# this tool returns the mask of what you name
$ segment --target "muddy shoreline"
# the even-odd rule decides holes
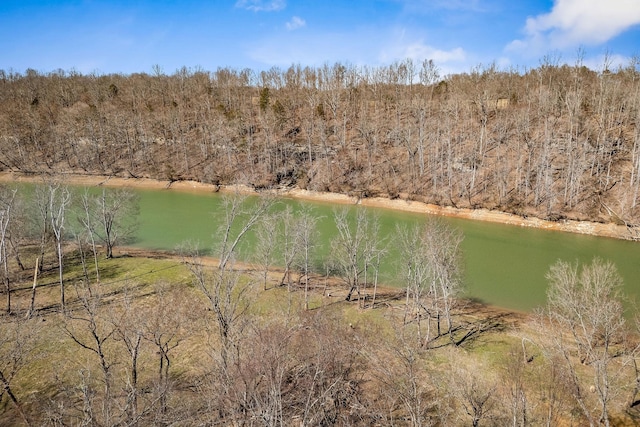
[[[445,216],[520,226],[628,240],[638,240],[639,235],[638,231],[622,225],[570,220],[550,221],[532,217],[525,218],[513,214],[485,209],[470,209],[446,207],[406,200],[376,197],[372,198],[357,198],[342,194],[318,192],[299,189],[274,190],[280,196],[306,200],[344,204],[357,204],[394,210]],[[97,175],[61,174],[57,176],[70,184],[92,186],[124,187],[208,193],[215,192],[238,192],[246,194],[260,194],[249,187],[240,185],[232,186],[219,186],[192,181],[166,181],[144,178],[127,178]],[[1,172],[0,182],[42,182],[42,177],[11,172]]]

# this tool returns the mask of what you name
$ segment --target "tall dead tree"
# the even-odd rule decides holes
[[[51,224],[51,229],[55,237],[56,249],[58,260],[59,280],[61,296],[61,308],[62,312],[66,312],[65,301],[65,290],[63,278],[63,243],[64,237],[66,212],[71,200],[71,194],[69,190],[66,186],[62,186],[58,184],[53,184],[48,187],[49,193],[49,208]]]
[[[12,211],[17,191],[18,190],[13,190],[0,195],[0,263],[2,264],[6,297],[6,312],[11,313],[11,286],[9,274],[8,258],[7,243],[9,239],[8,233],[10,221],[12,220]]]

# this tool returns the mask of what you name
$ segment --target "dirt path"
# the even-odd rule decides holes
[[[413,201],[382,198],[371,198],[361,199],[341,194],[318,192],[299,189],[275,190],[279,196],[308,200],[344,204],[359,204],[366,206],[419,213],[454,217],[544,229],[629,240],[640,240],[640,231],[632,228],[611,223],[607,224],[573,220],[549,221],[531,217],[526,218],[503,212],[484,209],[464,209],[440,206]],[[61,176],[67,182],[78,185],[140,188],[147,189],[168,189],[177,191],[198,192],[231,192],[235,191],[247,194],[257,194],[254,190],[245,186],[219,186],[192,181],[163,181],[144,178],[125,178],[94,175],[66,174]],[[41,182],[41,177],[7,172],[1,172],[0,177],[0,182]]]

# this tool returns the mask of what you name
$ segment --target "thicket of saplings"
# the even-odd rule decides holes
[[[559,262],[549,268],[548,306],[533,316],[517,315],[490,309],[461,298],[460,232],[443,222],[431,221],[411,229],[398,229],[393,243],[380,240],[376,218],[336,209],[333,217],[337,231],[323,272],[318,271],[316,218],[312,209],[272,214],[277,199],[265,197],[251,204],[238,195],[227,195],[218,216],[224,218],[216,239],[215,258],[203,258],[187,246],[174,258],[119,255],[113,250],[135,227],[136,197],[127,189],[72,192],[65,186],[50,180],[25,197],[18,190],[5,187],[0,192],[0,251],[7,311],[0,319],[0,425],[311,425],[409,425],[413,426],[488,425],[632,425],[639,422],[636,326],[626,322],[621,303],[621,280],[613,265],[598,259],[582,265]],[[391,248],[402,253],[404,289],[378,289],[377,272],[381,260]],[[253,265],[236,262],[238,248],[251,232],[256,235]]]
[[[364,67],[338,63],[319,67],[294,66],[259,72],[222,68],[212,71],[183,68],[169,75],[156,66],[152,73],[98,75],[59,70],[47,74],[28,69],[24,74],[0,70],[0,169],[31,173],[51,170],[175,180],[190,179],[213,184],[245,184],[258,188],[291,186],[363,196],[401,197],[449,206],[495,209],[554,220],[565,218],[637,225],[639,221],[640,155],[640,76],[637,57],[626,66],[614,69],[606,58],[598,72],[585,67],[580,54],[573,65],[561,65],[560,57],[543,57],[538,68],[500,70],[494,65],[480,66],[467,73],[443,76],[431,60],[417,62],[409,59],[380,67]],[[632,237],[638,238],[637,229],[630,227]]]

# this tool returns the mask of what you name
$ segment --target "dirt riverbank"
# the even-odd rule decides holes
[[[318,192],[299,189],[276,190],[278,195],[300,199],[343,204],[353,204],[419,213],[438,215],[521,226],[629,240],[638,240],[640,236],[639,230],[622,225],[570,220],[550,221],[532,217],[523,217],[508,213],[483,209],[465,209],[440,206],[418,202],[398,199],[377,198],[366,198],[362,199],[341,194]],[[76,185],[120,187],[126,187],[148,189],[168,189],[176,191],[203,192],[229,192],[236,191],[248,194],[257,193],[252,189],[245,186],[219,186],[192,181],[165,181],[143,178],[127,178],[93,175],[68,174],[60,176],[67,182]],[[1,172],[0,177],[0,182],[41,182],[41,177],[8,172]]]

